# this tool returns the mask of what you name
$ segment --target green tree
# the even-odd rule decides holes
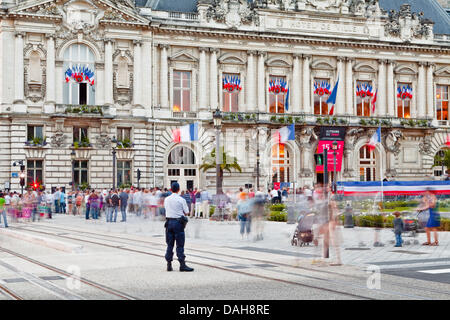
[[[241,168],[237,161],[237,157],[232,157],[227,154],[222,147],[222,163],[220,166],[220,170],[219,175],[222,179],[223,175],[223,172],[226,171],[231,173],[232,169],[242,172]],[[216,169],[216,152],[215,147],[211,153],[207,155],[203,158],[203,162],[199,168],[204,172],[210,169]]]
[[[447,169],[447,171],[450,170],[450,150],[443,150],[444,152],[444,156],[442,157],[440,156],[440,152],[437,153],[434,158],[434,163],[433,167],[440,166],[442,165],[442,160],[444,165]]]

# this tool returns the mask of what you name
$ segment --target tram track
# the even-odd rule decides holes
[[[0,291],[5,295],[13,299],[14,300],[24,300],[22,297],[7,287],[3,284],[3,281],[1,281],[0,284]]]
[[[198,252],[198,253],[249,261],[259,263],[275,265],[278,267],[286,267],[321,274],[326,274],[326,275],[343,277],[352,281],[356,280],[367,281],[367,276],[363,277],[327,270],[323,270],[315,268],[308,268],[290,264],[253,258],[234,255],[221,252],[220,254],[215,253],[210,251],[192,248],[188,248],[190,252]],[[100,236],[100,237],[124,241],[131,241],[129,242],[138,241],[144,244],[148,244],[165,248],[164,244],[159,243],[146,240],[140,240],[112,235],[107,235],[99,233],[69,229],[56,226],[39,226],[33,225],[33,228],[46,228],[51,230],[58,229],[66,232],[70,232],[92,236],[97,236],[96,240],[107,240],[97,237]],[[442,291],[422,286],[408,285],[390,280],[389,283],[406,289],[412,289],[420,291],[425,291],[431,293],[448,295],[450,298],[450,291]],[[135,243],[117,242],[124,245],[130,245],[150,249],[154,248]],[[302,275],[304,277],[316,280],[326,280],[319,277]],[[328,280],[328,281],[344,285],[346,285],[347,281]],[[208,257],[195,255],[191,253],[190,256],[197,257],[205,259],[209,259]],[[48,235],[59,236],[51,233],[44,233]],[[220,261],[221,259],[213,258],[215,259],[210,258],[212,260]],[[27,228],[22,230],[34,231]],[[86,240],[76,239],[78,241],[84,241]],[[110,246],[115,248],[122,249],[115,246]],[[223,262],[230,262],[225,260],[222,259]],[[35,232],[42,233],[42,232],[35,231]]]
[[[285,283],[298,285],[313,289],[322,290],[360,299],[368,299],[375,300],[375,298],[357,294],[331,289],[290,280],[286,280],[269,276],[247,272],[240,270],[234,270],[226,267],[222,267],[197,261],[190,259],[191,263],[217,269],[249,276]],[[84,239],[70,237],[65,234],[64,235],[34,230],[26,229],[27,230],[56,237],[98,245],[106,247],[159,257],[164,258],[164,255],[130,248],[124,248],[120,246],[115,246]],[[301,277],[310,280],[319,280],[332,285],[339,285],[348,287],[354,290],[359,290],[363,289],[368,290],[366,286],[356,285],[352,282],[326,279],[312,276],[308,276],[301,274],[289,273],[289,275]],[[100,236],[106,238],[115,239],[120,238],[121,240],[132,241],[138,241],[135,239],[126,238],[95,233],[93,232],[80,231],[58,227],[38,226],[40,227],[63,230],[67,232],[86,234]],[[377,292],[389,295],[399,296],[403,298],[406,297],[414,299],[421,299],[426,300],[431,298],[406,293],[402,293],[389,290],[377,290]],[[149,249],[165,251],[166,250],[152,248],[136,244],[122,243],[129,246],[142,247]],[[152,245],[163,246],[162,244],[149,241],[143,241]],[[251,258],[235,256],[233,256],[235,259],[252,260]],[[271,261],[252,259],[259,262],[263,262],[274,264],[278,264]],[[317,271],[306,268],[301,268],[310,272],[314,272]],[[206,251],[200,250],[201,252],[214,255],[214,253]],[[284,264],[280,265],[295,268],[295,266]],[[200,258],[207,259],[212,259],[202,256],[197,256]],[[96,239],[105,241],[109,239]],[[365,280],[367,278],[361,278]]]
[[[139,300],[139,299],[115,289],[106,286],[79,276],[70,273],[45,263],[21,254],[17,252],[10,250],[0,246],[0,251],[29,262],[35,265],[37,265],[45,269],[50,270],[58,274],[66,277],[70,277],[75,280],[77,280],[84,284],[99,290],[117,297],[124,300]],[[2,289],[5,291],[9,289],[5,288],[2,288],[0,285],[0,289]],[[21,299],[15,299],[18,300],[24,300],[17,295],[16,296]],[[57,291],[51,293],[58,295]],[[16,294],[13,293],[12,296]],[[74,297],[79,297],[78,295]]]

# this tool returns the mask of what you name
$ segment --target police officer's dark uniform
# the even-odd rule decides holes
[[[173,247],[174,249],[175,240],[177,245],[176,251],[179,263],[180,263],[180,271],[192,271],[195,269],[188,267],[185,263],[184,247],[185,239],[185,234],[184,230],[188,220],[185,214],[189,214],[189,210],[185,199],[184,199],[178,194],[180,187],[178,183],[174,183],[172,186],[172,195],[168,196],[164,201],[164,205],[166,213],[166,218],[165,229],[167,248],[165,258],[167,262],[167,271],[172,271]]]

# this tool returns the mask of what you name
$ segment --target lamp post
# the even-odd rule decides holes
[[[260,159],[259,140],[259,130],[258,126],[259,120],[259,111],[257,114],[257,119],[255,120],[257,133],[256,138],[256,177],[257,179],[256,188],[257,186],[256,190],[259,191],[260,185]]]
[[[333,155],[333,183],[332,181],[333,188],[332,192],[336,193],[336,188],[337,190],[336,183],[337,179],[336,174],[336,157],[337,153],[336,152],[338,148],[338,144],[337,141],[333,141],[332,145]]]
[[[213,114],[214,126],[216,130],[216,196],[223,193],[222,192],[222,176],[221,172],[222,154],[220,151],[220,135],[222,124],[222,119],[223,117],[221,111],[217,108]]]
[[[75,185],[74,174],[76,154],[74,149],[72,149],[72,151],[70,155],[71,156],[72,168],[72,191],[75,191]]]
[[[113,140],[112,138],[111,142],[116,145],[114,145],[112,146],[113,164],[113,189],[116,189],[116,149],[118,145],[118,141],[114,135]]]

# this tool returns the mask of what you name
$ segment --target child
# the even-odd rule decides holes
[[[395,247],[402,247],[403,240],[402,239],[401,235],[404,229],[404,223],[400,216],[400,212],[397,211],[393,213],[396,218],[395,218],[393,222],[394,226],[394,231],[396,239],[396,243]]]

